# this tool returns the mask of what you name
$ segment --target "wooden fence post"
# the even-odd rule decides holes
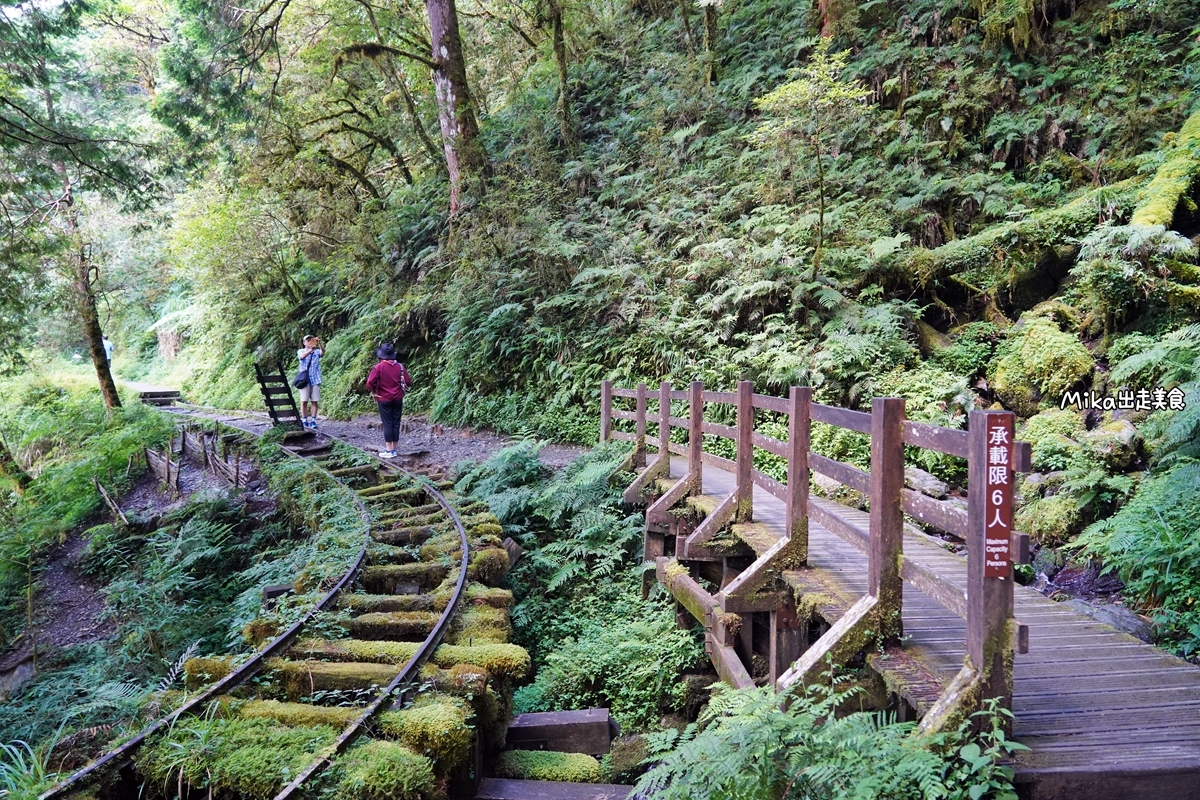
[[[902,634],[903,583],[899,573],[903,542],[903,513],[901,493],[904,486],[904,466],[903,423],[905,416],[905,402],[903,398],[873,398],[871,420],[869,587],[869,593],[877,598],[881,643],[894,644]]]
[[[671,403],[670,395],[671,391],[671,384],[667,381],[661,381],[659,388],[659,403],[660,415],[658,431],[658,436],[660,444],[659,457],[666,465],[666,476],[670,474],[669,464],[671,455],[669,448],[671,433],[670,419]]]
[[[610,441],[612,428],[612,381],[604,380],[601,386],[601,408],[600,431],[600,444]]]
[[[807,511],[810,479],[808,459],[811,428],[810,423],[811,387],[794,387],[790,389],[789,402],[786,517],[786,536],[795,543],[793,552],[803,554],[805,563],[807,559],[808,541]]]
[[[693,482],[693,494],[700,494],[702,490],[702,472],[703,468],[702,455],[703,436],[702,432],[703,420],[703,385],[701,381],[691,381],[689,388],[689,432],[688,469],[689,477]]]
[[[739,381],[737,387],[737,433],[736,452],[737,482],[736,486],[737,498],[737,521],[748,522],[752,520],[753,504],[753,482],[752,478],[753,460],[753,437],[754,409],[752,404],[753,384],[749,381]]]
[[[647,385],[643,382],[638,382],[636,393],[635,449],[633,456],[633,466],[638,469],[646,466],[646,444],[645,440],[647,409]]]
[[[1002,706],[1011,709],[1013,646],[1013,589],[1010,543],[1013,529],[1012,514],[1014,421],[1012,411],[972,411],[969,418],[968,497],[968,528],[967,655],[981,675],[982,699],[999,698]]]

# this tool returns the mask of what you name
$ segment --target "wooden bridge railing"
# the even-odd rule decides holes
[[[814,403],[809,387],[792,387],[787,398],[754,394],[751,382],[740,381],[735,392],[705,391],[700,382],[692,382],[686,390],[675,390],[664,381],[652,395],[643,382],[634,389],[620,389],[605,381],[601,391],[601,441],[622,440],[633,443],[632,464],[641,471],[626,492],[626,500],[634,503],[655,479],[669,474],[671,455],[687,456],[687,475],[647,509],[647,524],[690,494],[700,494],[704,464],[719,467],[735,475],[736,487],[687,537],[675,557],[685,559],[729,523],[753,522],[755,484],[785,503],[785,533],[793,554],[806,561],[809,517],[862,552],[868,559],[868,593],[838,624],[845,629],[822,636],[779,680],[780,688],[811,678],[855,627],[871,629],[878,644],[895,644],[902,634],[903,582],[907,581],[967,622],[967,664],[946,693],[947,703],[967,695],[1011,699],[1011,653],[1027,649],[1027,629],[1014,621],[1011,563],[1028,558],[1027,536],[1013,530],[1012,496],[1015,473],[1030,470],[1030,445],[1014,440],[1011,411],[972,411],[967,432],[905,419],[905,404],[902,398],[874,398],[870,413]],[[968,463],[968,510],[905,488],[905,445],[964,458]],[[967,541],[967,591],[903,553],[904,514]],[[810,432],[813,421],[865,434],[871,439],[869,472],[811,451]],[[819,473],[863,494],[869,501],[869,530],[839,512],[839,505],[809,498],[811,472]],[[754,430],[757,409],[787,417],[787,442]],[[786,480],[781,483],[753,466],[756,448],[787,460]],[[733,461],[703,450],[705,434],[730,440],[737,446]],[[733,405],[734,426],[705,419],[706,405]],[[688,417],[671,415],[671,402],[687,403]],[[671,442],[672,429],[687,430],[687,444]],[[613,407],[617,398],[633,399],[632,411]],[[633,433],[615,428],[618,419],[633,422]],[[647,447],[658,451],[648,464]],[[646,426],[657,423],[652,435]]]

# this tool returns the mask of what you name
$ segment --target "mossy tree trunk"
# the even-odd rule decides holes
[[[717,19],[717,6],[710,0],[703,5],[704,35],[704,48],[707,61],[705,78],[708,83],[712,84],[717,82],[718,76],[716,49],[716,44],[718,36]]]
[[[426,5],[429,18],[433,60],[434,64],[433,76],[450,189],[450,212],[455,214],[460,206],[462,181],[465,174],[477,173],[484,166],[485,157],[479,137],[479,130],[468,88],[466,65],[458,26],[455,0],[427,0]]]
[[[564,31],[563,10],[561,0],[549,0],[548,4],[551,16],[553,51],[557,69],[559,93],[557,107],[557,113],[561,135],[565,147],[571,154],[577,150],[578,138],[571,109],[568,79],[568,65]]]

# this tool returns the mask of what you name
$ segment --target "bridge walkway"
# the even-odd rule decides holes
[[[1088,616],[1073,611],[1027,587],[1014,587],[1015,618],[1029,626],[1029,652],[1015,654],[1013,684],[1014,738],[1032,749],[1015,762],[1018,784],[1037,784],[1036,797],[1147,798],[1200,798],[1200,668]],[[962,666],[966,652],[966,622],[906,581],[903,608],[903,648],[948,685]],[[867,592],[867,555],[809,518],[809,567],[818,581],[831,585],[853,601]],[[906,525],[904,553],[966,591],[967,559],[948,551],[938,540]],[[756,484],[753,497],[753,521],[784,536],[786,512],[784,503]],[[736,490],[736,475],[710,464],[702,474],[704,496],[723,497]],[[835,505],[838,515],[868,530],[869,514],[814,497],[809,503]],[[687,458],[671,458],[670,479],[681,479],[688,474]]]

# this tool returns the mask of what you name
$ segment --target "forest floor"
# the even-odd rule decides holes
[[[0,657],[0,675],[18,677],[19,667],[33,658],[35,643],[39,659],[55,651],[69,646],[100,641],[112,636],[115,630],[114,622],[103,618],[105,600],[100,586],[79,571],[78,564],[87,544],[79,532],[74,531],[48,554],[46,568],[38,579],[33,601],[34,610],[32,624],[14,646]]]

